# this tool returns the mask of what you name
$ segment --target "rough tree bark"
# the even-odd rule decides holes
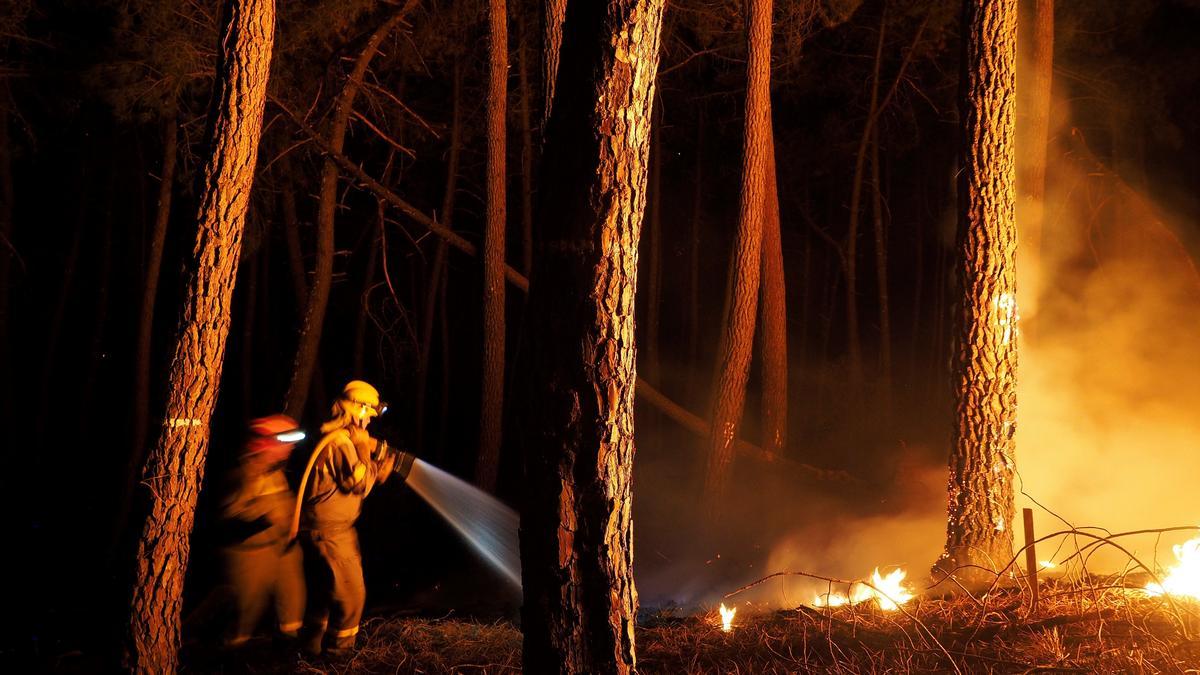
[[[173,110],[163,123],[162,136],[163,151],[162,166],[156,211],[146,263],[146,270],[143,282],[135,354],[133,441],[125,472],[126,479],[116,525],[122,529],[126,526],[136,481],[143,464],[149,419],[150,395],[150,370],[154,312],[167,228],[169,223],[177,154],[178,121]]]
[[[127,667],[137,673],[168,673],[177,671],[182,589],[190,551],[189,541],[207,450],[211,415],[216,402],[230,320],[231,301],[241,249],[243,226],[255,170],[274,34],[274,0],[229,0],[224,7],[214,92],[208,118],[208,156],[203,169],[197,221],[197,235],[176,341],[167,378],[168,389],[164,420],[142,476],[150,497],[149,512],[138,544],[136,579],[131,605]]]
[[[529,299],[532,323],[540,328],[531,335],[532,367],[528,413],[532,426],[526,454],[526,495],[520,524],[524,593],[523,622],[525,671],[540,673],[634,673],[634,631],[637,597],[633,582],[632,494],[635,370],[634,314],[638,246],[646,195],[647,166],[663,0],[610,0],[569,3],[564,23],[558,94],[546,130],[539,197],[534,278]]]
[[[1014,153],[1016,0],[964,0],[963,27],[963,65],[959,99],[961,130],[958,190],[958,271],[962,295],[956,315],[956,347],[952,374],[956,411],[950,460],[947,543],[934,573],[956,570],[954,575],[970,586],[994,580],[990,572],[1007,563],[1012,553],[1013,488],[1016,412],[1017,329],[1015,255],[1016,246]]]
[[[770,84],[770,65],[772,18],[772,0],[749,0],[748,5],[747,37],[748,43],[747,84],[740,205],[736,248],[733,266],[735,277],[731,307],[725,331],[724,347],[720,356],[722,366],[714,403],[705,479],[706,504],[715,509],[725,491],[730,467],[733,459],[736,435],[743,409],[754,338],[760,280],[762,227],[766,189],[766,172],[771,139]]]
[[[765,181],[762,246],[761,252],[762,296],[762,449],[776,455],[782,454],[787,446],[788,418],[788,349],[785,271],[780,226],[780,215],[772,124],[769,120]]]
[[[489,38],[490,46],[487,109],[487,140],[486,219],[483,252],[483,343],[480,438],[475,475],[475,483],[489,492],[494,492],[497,483],[502,435],[505,359],[505,323],[506,144],[507,84],[508,56],[506,0],[489,0]]]
[[[335,214],[338,198],[337,190],[339,174],[337,163],[327,156],[323,162],[318,203],[315,269],[302,324],[292,375],[285,402],[285,413],[294,418],[300,418],[303,414],[312,382],[331,287],[335,241]],[[415,0],[409,0],[405,5],[393,13],[372,33],[358,57],[336,101],[328,133],[328,145],[339,154],[344,147],[345,135],[356,97],[368,68],[385,37],[400,23],[415,4]]]

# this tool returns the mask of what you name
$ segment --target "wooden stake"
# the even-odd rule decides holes
[[[1033,512],[1031,508],[1023,508],[1025,548],[1027,575],[1031,593],[1031,613],[1036,612],[1039,600],[1038,562],[1036,557],[1033,518]]]

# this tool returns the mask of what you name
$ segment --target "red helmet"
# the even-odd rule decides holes
[[[296,442],[306,437],[296,421],[287,415],[280,414],[254,419],[249,424],[250,435],[243,453],[246,458],[260,459],[272,462],[285,460],[290,454]]]

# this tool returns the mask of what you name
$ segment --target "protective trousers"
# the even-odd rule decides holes
[[[225,557],[228,578],[234,593],[237,609],[235,633],[231,640],[232,646],[244,643],[252,636],[266,609],[269,599],[274,598],[279,631],[283,634],[295,636],[300,628],[305,605],[305,589],[301,549],[297,546],[285,547],[280,543],[248,548],[236,547],[227,548]]]
[[[306,646],[310,652],[317,653],[324,647],[339,649],[352,649],[358,632],[366,594],[357,534],[353,526],[334,529],[315,528],[302,533],[301,539],[304,544],[304,566],[309,585],[310,597],[304,623]]]

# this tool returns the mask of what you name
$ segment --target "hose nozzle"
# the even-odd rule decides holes
[[[394,471],[402,480],[406,482],[416,458],[414,454],[402,451],[397,453]]]

